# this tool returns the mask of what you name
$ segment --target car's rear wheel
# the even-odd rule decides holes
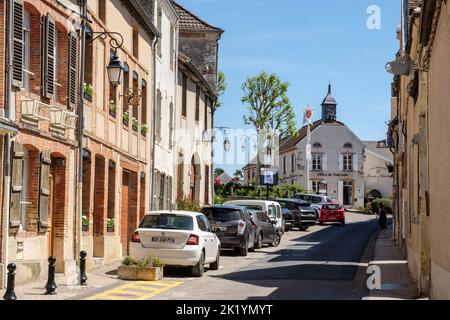
[[[204,263],[205,259],[204,252],[202,252],[199,262],[198,261],[197,265],[193,266],[191,271],[193,276],[198,277],[202,277],[204,272]]]
[[[274,240],[271,245],[273,247],[278,247],[281,241],[281,236],[278,232],[275,236]]]
[[[255,242],[255,246],[254,244],[255,249],[261,249],[263,240],[263,234],[261,233],[260,232],[257,238],[257,242]]]
[[[216,261],[212,263],[210,263],[210,269],[213,270],[217,270],[219,269],[220,261],[220,248],[219,246],[218,251],[216,257]]]

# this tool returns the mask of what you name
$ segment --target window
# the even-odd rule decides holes
[[[317,142],[313,144],[313,148],[317,149],[322,148],[322,146],[320,142]]]
[[[135,58],[139,58],[139,33],[137,29],[135,28],[133,28],[133,55]]]
[[[352,171],[353,169],[353,155],[351,154],[344,154],[343,157],[343,171]]]
[[[285,155],[283,158],[283,174],[286,174],[287,172],[287,160]]]
[[[295,161],[296,163],[295,158],[295,154],[291,154],[291,172],[295,172],[295,166],[296,164]]]
[[[195,121],[199,122],[200,112],[200,88],[197,84],[196,86],[196,102],[195,117]]]
[[[155,115],[156,119],[155,120],[156,128],[155,126],[156,132],[156,137],[158,141],[161,141],[161,119],[162,99],[162,95],[160,90],[158,88],[157,93],[157,103]]]
[[[161,8],[158,8],[157,15],[157,28],[160,33],[163,34],[162,29],[162,12]],[[162,36],[157,43],[157,53],[159,57],[162,57],[162,46],[161,41],[162,43]]]
[[[320,187],[320,181],[312,181],[312,191],[316,193],[319,193]]]
[[[142,96],[141,101],[142,106],[141,107],[141,123],[144,125],[148,124],[147,123],[147,107],[148,109],[147,102],[147,83],[143,78],[141,85],[141,92]]]
[[[56,36],[57,38],[56,29],[56,25],[55,21],[52,16],[48,14],[42,17],[42,25],[41,29],[42,35],[41,58],[41,95],[48,98],[53,99],[55,98],[55,91],[56,81],[55,77],[56,61]]]
[[[123,68],[123,78],[124,76],[123,83],[123,93],[121,94],[125,95],[128,93],[130,80],[130,71],[128,66],[125,62]],[[129,125],[129,107],[127,99],[125,97],[122,99],[123,103],[123,107],[122,105],[123,111],[123,116],[124,114],[123,120],[123,124],[128,127]]]
[[[312,171],[321,171],[322,169],[322,155],[320,154],[313,154],[312,157]]]
[[[134,71],[133,74],[133,94],[137,94],[139,89],[139,77],[137,73],[137,72]],[[132,122],[140,121],[139,120],[139,108],[140,108],[139,104],[133,104],[132,109],[133,112],[132,117]],[[133,125],[133,130],[137,131],[138,128],[136,127],[134,123],[132,123]]]
[[[350,143],[348,142],[344,144],[343,148],[348,149],[352,149],[353,147],[354,146]]]
[[[182,74],[182,116],[186,117],[187,115],[187,79],[186,75]]]
[[[204,219],[203,221],[202,216],[198,216],[196,217],[198,226],[201,231],[207,232],[208,231],[207,224],[206,226]]]
[[[105,23],[106,21],[106,1],[104,0],[99,0],[98,3],[98,14],[100,19]]]
[[[181,216],[170,214],[163,214],[159,215],[146,215],[142,221],[139,227],[145,229],[167,229],[184,230],[188,231],[193,230],[193,221],[192,217],[186,216]]]
[[[23,87],[24,64],[24,31],[25,27],[24,22],[24,7],[22,1],[14,1],[12,11],[13,18],[12,25],[12,30],[13,35],[12,44],[13,55],[12,58],[12,85],[19,87]],[[30,20],[28,14],[28,22]]]
[[[85,82],[88,86],[93,84],[93,41],[92,43],[93,36],[93,32],[88,26],[86,33],[86,37],[85,58]],[[88,98],[89,101],[89,95],[87,98]]]
[[[173,147],[173,139],[174,121],[174,107],[172,102],[170,102],[169,107],[169,148],[172,149]]]

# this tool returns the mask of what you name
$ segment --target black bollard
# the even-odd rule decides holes
[[[86,269],[86,258],[87,254],[85,251],[81,251],[80,254],[80,285],[85,286],[83,285],[87,285],[86,280],[87,282]]]
[[[16,266],[14,263],[10,263],[7,267],[8,271],[7,278],[7,288],[4,296],[3,297],[4,300],[17,300],[17,297],[15,293],[15,274]]]
[[[56,289],[57,287],[55,281],[55,268],[56,258],[52,256],[48,258],[49,266],[48,275],[48,279],[45,289],[46,287],[46,295],[56,295]]]

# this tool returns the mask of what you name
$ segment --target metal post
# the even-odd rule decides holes
[[[80,0],[81,12],[81,37],[80,60],[80,67],[81,65],[79,84],[79,113],[78,144],[78,167],[77,202],[78,226],[77,230],[78,236],[78,252],[82,250],[82,202],[83,180],[83,140],[84,118],[84,92],[85,64],[86,31],[87,7],[87,0]]]
[[[80,254],[80,285],[85,286],[83,285],[87,285],[86,280],[87,282],[86,269],[86,258],[87,254],[86,251],[81,251]]]
[[[48,270],[48,280],[46,286],[45,285],[46,291],[45,295],[57,295],[56,290],[57,286],[55,282],[55,268],[56,258],[52,256],[48,258],[49,265]]]
[[[7,289],[4,296],[3,297],[4,300],[17,300],[17,298],[15,292],[15,276],[16,264],[12,263],[8,265],[7,270],[8,268],[8,273],[7,278],[8,276],[7,285]]]

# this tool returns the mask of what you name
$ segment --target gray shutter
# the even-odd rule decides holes
[[[24,14],[23,0],[14,0],[13,7],[13,25],[12,29],[13,33],[12,46],[12,83],[14,86],[21,87],[23,86],[23,54],[24,56],[23,47],[24,40],[23,36]]]
[[[49,15],[43,16],[42,21],[43,28],[42,29],[42,95],[48,98],[54,99],[55,89],[55,53],[56,29],[55,20]]]
[[[11,192],[11,197],[10,224],[11,228],[16,228],[20,226],[21,200],[21,195],[23,187],[23,174],[24,152],[24,148],[22,144],[14,142],[13,149],[12,171]]]
[[[68,56],[69,57],[68,62],[68,105],[72,108],[76,108],[77,94],[77,47],[78,40],[76,32],[73,31],[69,33]]]
[[[40,182],[39,203],[39,225],[40,229],[46,229],[49,225],[49,220],[50,198],[50,181],[49,177],[50,173],[51,158],[50,151],[42,151],[41,154]]]

